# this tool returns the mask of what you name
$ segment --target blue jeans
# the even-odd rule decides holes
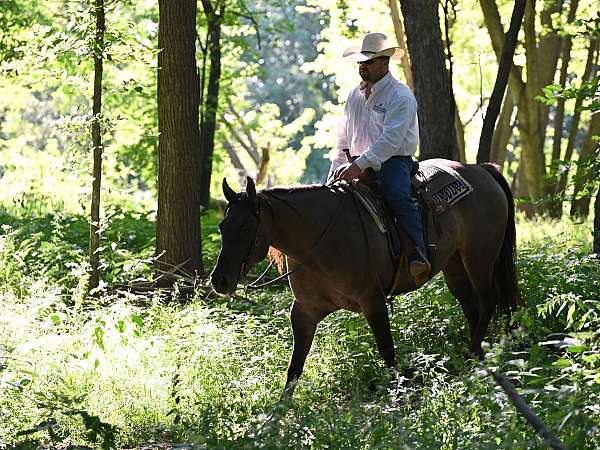
[[[382,183],[382,190],[384,198],[393,215],[404,227],[410,237],[421,250],[425,256],[427,254],[423,237],[423,230],[419,211],[417,206],[411,196],[411,185],[410,174],[413,163],[412,156],[394,156],[383,163],[379,172],[379,176]]]

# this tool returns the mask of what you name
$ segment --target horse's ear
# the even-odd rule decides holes
[[[256,199],[256,188],[253,180],[249,177],[247,177],[246,193],[248,198],[251,203],[254,203]]]
[[[223,192],[225,197],[228,202],[233,202],[236,198],[236,192],[231,189],[226,180],[226,178],[223,178],[222,187]]]

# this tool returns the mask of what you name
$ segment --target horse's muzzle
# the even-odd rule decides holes
[[[215,291],[220,294],[225,295],[231,294],[235,289],[236,284],[234,280],[230,277],[226,275],[221,273],[217,273],[213,272],[211,275],[211,283]]]

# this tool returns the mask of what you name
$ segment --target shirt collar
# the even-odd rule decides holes
[[[393,80],[393,77],[390,71],[388,73],[374,84],[371,91],[373,93],[377,92],[381,89],[385,88],[385,86]]]

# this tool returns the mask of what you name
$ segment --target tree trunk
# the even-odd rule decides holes
[[[526,169],[526,161],[524,158],[520,158],[517,170],[514,176],[514,187],[513,191],[518,202],[516,207],[518,211],[525,213],[526,217],[531,218],[535,215],[535,208],[529,194],[527,181],[525,177]]]
[[[578,194],[583,190],[592,189],[592,186],[588,186],[589,181],[596,181],[598,174],[597,161],[600,156],[598,153],[598,143],[592,139],[600,134],[600,113],[592,114],[587,134],[578,161],[577,171],[575,177],[573,197],[570,214],[573,219],[584,219],[588,217],[591,192],[585,193],[581,196]]]
[[[578,97],[575,101],[574,112],[572,118],[567,144],[563,161],[565,165],[564,170],[561,172],[558,183],[556,184],[554,192],[556,201],[558,204],[555,211],[556,217],[562,217],[562,206],[565,196],[569,173],[569,165],[572,158],[575,147],[577,135],[579,131],[579,123],[581,115],[581,107],[583,103],[583,97]],[[581,82],[581,86],[590,79],[592,73],[592,69],[594,65],[594,59],[598,41],[596,39],[592,39],[589,46],[586,64]]]
[[[500,61],[505,38],[499,12],[496,5],[495,0],[480,0],[480,5],[483,13],[485,25],[488,31],[497,60]],[[510,90],[514,96],[514,102],[518,104],[518,99],[524,94],[525,85],[522,79],[522,68],[513,63],[511,66],[509,85],[513,85]]]
[[[525,8],[526,0],[516,0],[513,11],[509,28],[506,34],[500,60],[497,77],[489,103],[487,108],[482,130],[477,157],[477,163],[490,162],[492,139],[494,131],[496,120],[499,115],[511,68],[513,64],[513,57],[517,42],[518,35],[521,25]]]
[[[550,217],[559,218],[562,216],[562,199],[558,190],[560,175],[558,171],[561,157],[561,153],[565,105],[565,98],[558,97],[554,120],[553,146],[551,160],[552,176],[549,182],[549,189],[552,196],[548,210]],[[571,57],[572,39],[569,35],[563,37],[561,55],[561,66],[559,80],[559,86],[564,88],[566,84],[569,63]],[[578,0],[571,0],[567,23],[572,23],[575,18],[578,5]]]
[[[453,21],[449,12],[450,7],[454,8],[454,0],[446,0],[442,7],[444,12],[444,40],[447,62],[448,60],[450,87],[452,91],[453,88],[453,65],[451,48],[450,31],[453,25]],[[452,92],[454,115],[454,130],[456,137],[457,151],[458,153],[456,159],[461,162],[466,163],[465,145],[464,136],[464,129],[454,97]],[[456,18],[456,12],[454,9],[454,21]]]
[[[407,34],[408,47],[411,57],[412,70],[415,86],[415,94],[418,106],[418,116],[420,128],[420,159],[443,158],[457,160],[459,156],[455,127],[455,104],[449,75],[446,67],[441,36],[438,0],[400,0],[401,7]]]
[[[100,272],[100,255],[99,251],[100,243],[100,211],[102,164],[102,154],[103,148],[102,144],[101,123],[102,90],[105,19],[104,0],[95,0],[94,7],[96,22],[94,45],[94,76],[92,134],[93,156],[93,175],[90,220],[90,241],[89,252],[90,262],[89,285],[88,289],[91,291],[99,286]]]
[[[543,31],[540,33],[538,41],[539,66],[532,67],[540,72],[535,76],[539,83],[537,90],[535,95],[543,95],[543,88],[554,82],[562,47],[562,39],[559,33],[560,29],[555,28],[553,16],[561,14],[565,0],[554,0],[548,1],[543,1],[544,7],[540,14],[540,18]],[[540,108],[540,130],[542,146],[542,153],[544,145],[549,119],[549,106],[541,102],[537,102]],[[548,186],[545,186],[545,193],[549,193]],[[530,67],[528,67],[528,75],[529,77]]]
[[[536,131],[539,122],[539,118],[535,113],[531,113],[530,108],[537,106],[532,104],[525,98],[519,103],[517,116],[519,133],[521,138],[521,160],[525,162],[523,173],[523,181],[527,184],[527,188],[531,201],[534,206],[536,213],[543,213],[543,208],[540,203],[542,201],[544,193],[545,161],[543,152],[541,136]]]
[[[156,267],[158,271],[169,271],[178,266],[192,274],[202,275],[203,270],[201,254],[199,189],[200,181],[200,162],[199,101],[199,79],[195,60],[196,20],[196,0],[179,1],[159,0],[159,29],[158,38],[160,51],[158,59],[158,88],[157,92],[159,135],[158,204],[156,248]],[[163,277],[164,285],[172,284],[173,278]]]
[[[258,169],[256,180],[256,185],[265,183],[267,176],[268,166],[270,159],[270,145],[268,144],[262,148],[262,152],[261,163]]]
[[[537,212],[544,212],[541,203],[544,195],[545,161],[541,128],[541,121],[542,107],[539,102],[535,100],[535,96],[542,93],[542,88],[540,68],[540,57],[535,29],[536,14],[535,5],[535,0],[529,0],[526,5],[524,20],[525,49],[527,74],[527,82],[525,90],[525,96],[522,96],[519,102],[519,129],[522,141],[522,158],[526,160],[523,174],[526,181],[531,199],[535,203]]]
[[[565,99],[561,97],[562,98],[558,98],[554,123],[553,147],[552,156],[552,162],[560,159],[561,153],[561,147],[563,127]],[[569,35],[563,37],[561,56],[561,66],[559,80],[559,86],[565,88],[568,71],[568,67],[571,57],[572,40]],[[579,1],[577,0],[571,0],[567,23],[571,23],[574,21]]]
[[[212,170],[212,162],[214,150],[214,138],[215,134],[218,105],[219,85],[221,74],[221,21],[223,16],[224,2],[220,11],[211,4],[211,0],[202,0],[203,7],[207,20],[208,33],[209,37],[207,45],[207,51],[210,52],[210,68],[206,99],[203,108],[203,120],[201,134],[201,171],[202,175],[200,187],[200,202],[202,206],[208,207],[210,196],[210,189]]]
[[[406,50],[405,34],[398,7],[398,0],[389,0],[390,10],[397,42],[399,46]],[[401,60],[402,66],[407,85],[414,94],[415,89],[408,51],[405,52]]]
[[[594,233],[593,248],[593,252],[600,255],[600,187],[597,192],[595,201],[594,224]]]
[[[518,102],[525,88],[525,86],[521,78],[521,69],[512,63],[508,84],[508,89],[504,101],[496,131],[492,140],[492,147],[491,160],[502,166],[505,160],[506,154],[506,147],[513,131],[513,126],[512,117],[515,106]],[[491,38],[493,48],[499,62],[505,38],[499,14],[494,0],[481,0],[480,4],[484,15],[485,23]]]
[[[500,114],[492,140],[490,160],[503,168],[506,158],[508,143],[513,133],[514,123],[512,120],[515,106],[512,93],[510,91],[510,83],[508,90],[505,96]]]
[[[535,7],[535,0],[529,0],[526,4],[523,25],[525,40],[527,76],[527,83],[522,82],[522,69],[513,63],[510,73],[509,90],[514,96],[513,100],[518,105],[517,120],[522,145],[521,158],[526,161],[521,172],[527,184],[527,189],[538,213],[544,212],[546,208],[542,203],[546,193],[545,172],[544,140],[548,115],[548,108],[538,102],[534,97],[542,94],[542,88],[551,82],[555,74],[560,48],[560,41],[556,32],[551,27],[551,15],[560,11],[563,1],[547,2],[540,16],[542,22],[548,30],[539,40],[535,31],[536,12]],[[500,59],[504,38],[499,14],[494,0],[480,0],[484,17],[497,58]]]
[[[464,127],[460,117],[459,110],[455,107],[455,115],[454,126],[457,140],[458,154],[458,161],[466,163],[465,143],[464,136]]]

